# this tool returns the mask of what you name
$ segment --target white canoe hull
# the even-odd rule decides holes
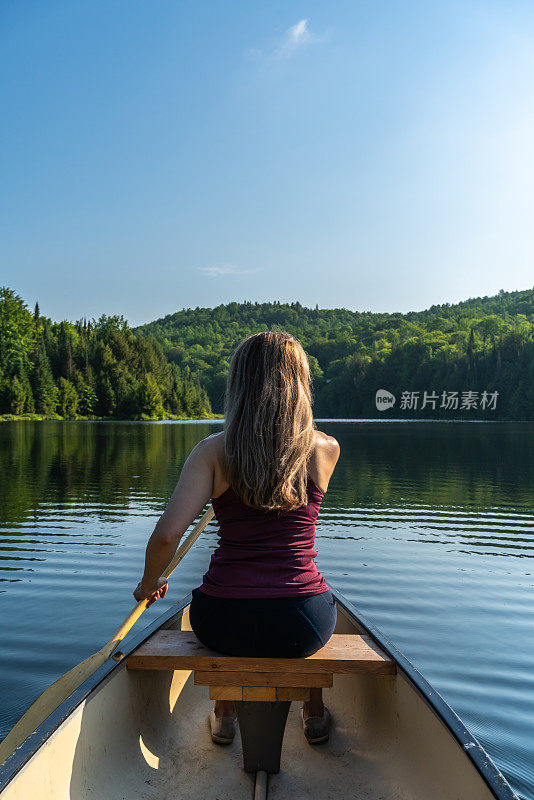
[[[190,671],[127,671],[125,661],[111,659],[29,737],[0,770],[0,796],[2,800],[205,800],[251,800],[255,777],[243,771],[239,734],[231,746],[222,747],[211,744],[207,719],[211,707],[207,687],[195,686]],[[338,609],[337,633],[370,633],[397,663],[397,675],[335,675],[333,688],[323,690],[334,720],[329,743],[311,748],[303,738],[299,703],[292,704],[285,733],[280,773],[269,777],[268,800],[330,799],[389,800],[511,800],[516,797],[493,762],[452,711],[405,658],[337,594]],[[158,629],[176,627],[189,630],[187,598],[149,628],[127,649],[131,652]]]

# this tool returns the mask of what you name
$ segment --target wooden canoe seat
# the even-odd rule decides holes
[[[369,673],[377,675],[394,674],[396,670],[394,662],[366,635],[334,634],[325,646],[311,656],[304,658],[268,658],[227,656],[210,650],[202,645],[192,632],[176,630],[159,630],[126,659],[129,670],[194,670],[194,684],[210,686],[210,699],[234,700],[241,734],[244,769],[248,772],[265,771],[272,774],[279,771],[283,737],[291,700],[309,700],[311,688],[332,687],[334,673]]]
[[[365,635],[345,634],[334,634],[325,646],[311,656],[304,658],[265,658],[222,655],[210,650],[200,643],[192,631],[160,630],[128,657],[126,666],[132,670],[193,670],[195,684],[210,686],[210,699],[262,701],[289,700],[308,700],[311,688],[333,686],[333,673],[369,673],[380,675],[395,673],[395,663]]]

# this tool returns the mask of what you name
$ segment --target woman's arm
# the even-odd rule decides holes
[[[148,606],[160,597],[164,597],[167,590],[167,581],[161,575],[173,557],[183,535],[189,526],[197,517],[212,496],[214,474],[213,445],[210,436],[197,444],[186,460],[176,487],[164,512],[158,521],[147,545],[145,559],[145,567],[142,579],[134,591],[135,600],[150,598]]]

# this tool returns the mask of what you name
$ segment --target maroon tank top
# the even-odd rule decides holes
[[[248,507],[230,486],[220,497],[211,500],[219,528],[219,544],[211,558],[209,569],[204,575],[201,590],[208,595],[225,598],[271,598],[318,594],[329,590],[313,559],[317,556],[314,546],[316,532],[315,528],[323,493],[309,477],[307,487],[308,504],[291,511],[264,511]]]

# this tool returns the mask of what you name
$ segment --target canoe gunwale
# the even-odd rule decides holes
[[[364,618],[356,608],[338,591],[330,585],[331,590],[340,608],[364,630],[397,665],[397,674],[401,674],[438,717],[460,745],[497,800],[520,800],[510,786],[489,755],[448,704],[400,650],[388,640],[380,630]],[[123,657],[117,661],[112,656],[91,676],[78,687],[15,751],[0,767],[0,793],[4,790],[11,781],[38,750],[93,691],[117,669],[126,667],[126,656],[130,655],[156,631],[176,618],[180,618],[191,601],[191,592],[145,627],[121,651]]]
[[[149,625],[141,630],[138,635],[131,640],[126,647],[121,647],[120,652],[125,655],[119,660],[114,659],[113,655],[85,681],[61,704],[44,720],[41,724],[8,758],[0,767],[0,794],[17,774],[38,750],[54,733],[75,710],[114,670],[120,667],[125,668],[126,664],[125,657],[133,652],[156,631],[175,617],[180,617],[193,598],[190,593],[177,603],[172,606]]]
[[[497,800],[519,800],[519,798],[486,751],[456,713],[428,681],[400,650],[388,640],[378,628],[361,616],[360,612],[337,590],[329,584],[332,592],[339,606],[363,628],[366,632],[396,663],[398,673],[402,674],[437,716],[458,742],[494,795]]]

